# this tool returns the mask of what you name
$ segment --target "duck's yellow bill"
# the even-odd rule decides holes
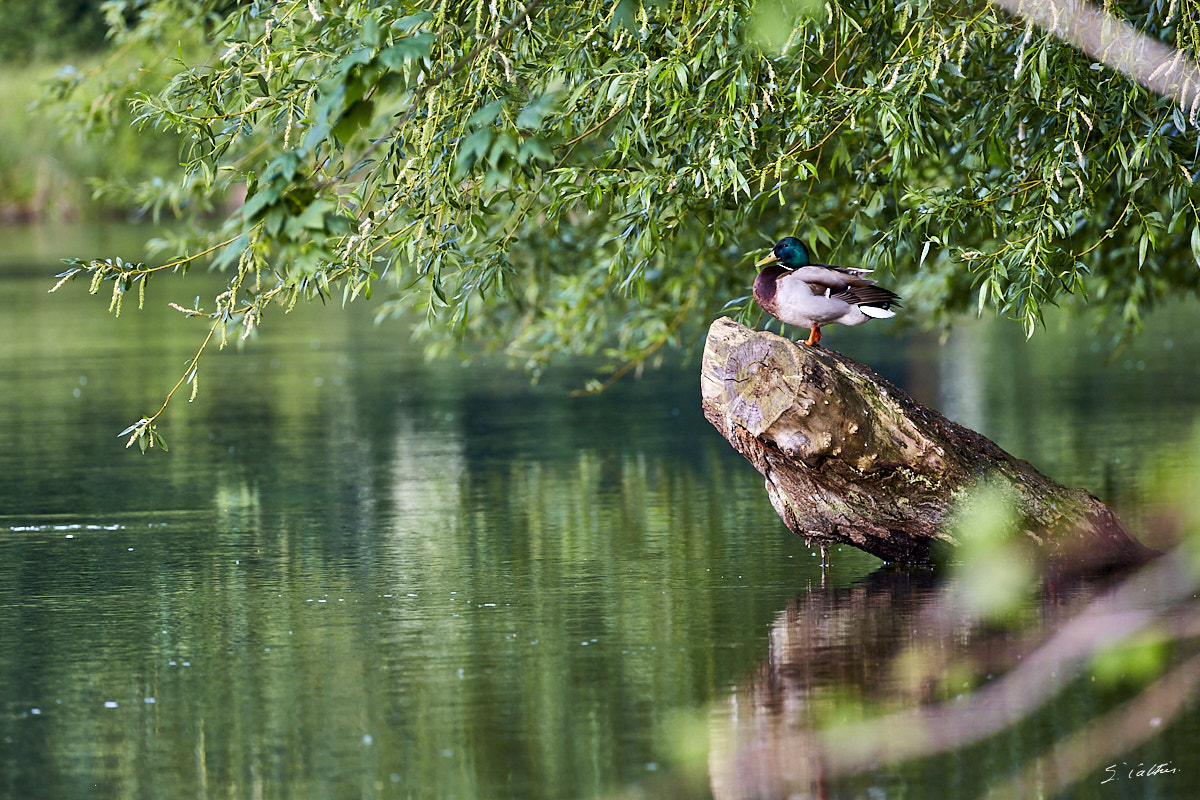
[[[755,267],[760,267],[778,260],[778,258],[773,251],[766,256],[755,263]]]

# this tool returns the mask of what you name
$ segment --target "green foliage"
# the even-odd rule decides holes
[[[999,480],[985,480],[960,499],[952,515],[950,528],[958,545],[952,553],[956,561],[950,565],[954,591],[970,615],[989,623],[1012,624],[1019,622],[1038,580],[1038,565],[1035,555],[1025,543],[1018,508],[1018,500],[1009,487]]]
[[[1091,665],[1095,679],[1110,685],[1125,683],[1146,684],[1161,676],[1166,665],[1171,662],[1170,653],[1171,640],[1162,632],[1152,628],[1142,630],[1127,639],[1119,641],[1091,655]]]
[[[62,104],[45,102],[46,82],[58,84],[83,74],[100,59],[93,55],[71,66],[42,62],[5,65],[0,72],[0,104],[7,112],[0,115],[0,219],[59,220],[102,215],[111,217],[138,209],[152,193],[158,197],[166,186],[162,177],[176,170],[178,145],[173,136],[152,136],[123,125],[116,117],[94,126],[95,136],[88,136],[80,123],[91,111],[79,97]],[[110,62],[131,70],[140,62],[139,53],[124,53]],[[102,188],[101,202],[92,202],[95,189]],[[142,185],[152,188],[141,194],[136,193]]]
[[[5,33],[0,39],[0,61],[26,64],[34,58],[56,57],[99,49],[103,45],[105,34],[104,18],[100,11],[104,0],[5,0],[0,5],[0,29]]]
[[[574,0],[374,3],[365,0],[216,3],[198,0],[108,3],[118,45],[207,41],[203,55],[180,58],[157,87],[134,86],[113,73],[90,108],[112,108],[131,90],[136,124],[176,132],[185,143],[180,174],[144,201],[184,207],[244,183],[247,203],[203,244],[177,244],[185,254],[210,249],[254,321],[272,300],[368,294],[386,272],[396,283],[382,313],[424,312],[418,330],[435,350],[471,341],[502,348],[537,372],[557,353],[605,353],[615,364],[640,362],[662,347],[688,340],[723,307],[750,318],[757,312],[745,301],[752,255],[783,234],[796,233],[816,245],[821,258],[896,272],[910,312],[936,321],[963,310],[995,308],[1034,332],[1047,306],[1080,295],[1135,327],[1156,301],[1200,286],[1200,222],[1193,179],[1198,172],[1195,106],[1181,109],[1055,38],[983,2],[826,3],[732,0],[591,3]],[[1106,4],[1137,27],[1192,56],[1200,39],[1198,0]]]

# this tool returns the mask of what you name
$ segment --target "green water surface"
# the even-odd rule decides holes
[[[840,608],[867,588],[881,562],[845,547],[829,569],[775,517],[758,476],[701,417],[696,363],[648,372],[597,397],[571,397],[593,366],[566,362],[537,386],[501,362],[426,363],[398,323],[374,325],[371,308],[306,308],[268,318],[259,337],[205,358],[194,404],[181,392],[163,419],[170,452],[126,450],[116,433],[158,407],[205,333],[165,305],[192,300],[151,283],[144,312],[128,307],[118,321],[79,283],[47,296],[62,237],[10,233],[0,285],[0,797],[530,798],[760,796],[747,784],[732,794],[711,766],[711,731],[726,724],[734,691],[770,667],[772,631],[794,606],[825,597]],[[1164,320],[1132,349],[1113,358],[1107,337],[1074,326],[1051,327],[1031,346],[1005,325],[970,325],[950,339],[835,329],[827,340],[1062,480],[1085,486],[1138,515],[1146,500],[1139,467],[1193,424],[1200,401],[1200,342],[1194,325],[1171,327]],[[874,657],[862,636],[911,637],[926,580],[870,605],[895,604],[894,627],[847,628],[825,684],[835,686]],[[976,781],[962,761],[949,770],[885,771],[847,785],[843,796],[925,797]],[[994,768],[1001,773],[1035,751],[1047,728],[1035,724]],[[1194,720],[1172,734],[1170,754],[1198,751]],[[1077,696],[1051,717],[1066,725],[1091,713]],[[1165,779],[1136,785],[1167,795],[1188,785]],[[1080,796],[1101,792],[1099,773]]]

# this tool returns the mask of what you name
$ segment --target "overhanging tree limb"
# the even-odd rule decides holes
[[[1129,77],[1148,89],[1177,103],[1193,123],[1200,108],[1200,66],[1182,50],[1171,47],[1139,31],[1127,22],[1084,0],[992,0],[995,4],[1049,32],[1111,68]]]

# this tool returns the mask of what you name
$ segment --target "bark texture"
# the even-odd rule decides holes
[[[920,404],[868,368],[832,350],[801,345],[771,333],[754,331],[724,317],[711,325],[704,353],[701,382],[705,418],[764,476],[770,502],[791,531],[818,545],[849,544],[889,561],[915,563],[930,561],[935,544],[958,545],[948,523],[948,514],[958,503],[970,503],[973,489],[984,480],[1013,496],[1027,536],[1040,553],[1068,568],[1087,569],[1148,559],[1154,553],[1136,541],[1106,506],[1084,490],[1062,487],[981,435]]]

